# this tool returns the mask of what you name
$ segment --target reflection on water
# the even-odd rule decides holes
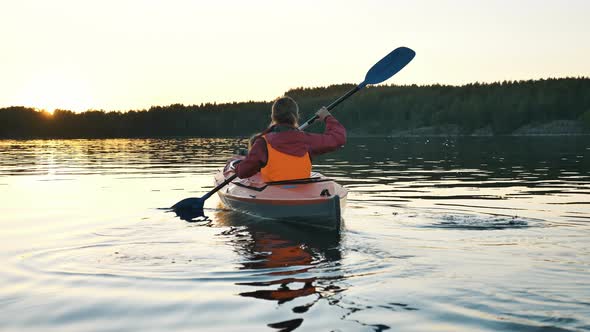
[[[251,286],[254,290],[239,293],[239,295],[263,300],[274,301],[279,305],[283,305],[298,298],[302,298],[304,302],[291,307],[294,314],[301,314],[306,312],[321,299],[329,300],[334,294],[345,290],[336,284],[344,277],[338,272],[341,258],[340,247],[341,234],[339,230],[332,231],[319,229],[297,228],[284,223],[268,221],[262,222],[258,219],[233,212],[218,212],[215,218],[220,225],[229,226],[228,230],[220,234],[231,238],[228,242],[232,244],[243,259],[240,269],[253,272],[257,277],[257,281],[237,283],[242,286]],[[268,324],[267,326],[289,332],[302,324],[303,318],[296,318]],[[320,270],[328,268],[330,273],[324,273]]]
[[[149,174],[156,175],[189,172],[209,173],[225,161],[240,141],[220,139],[114,139],[96,140],[76,139],[72,140],[0,141],[0,176],[19,175],[81,175],[102,174],[125,175],[144,175],[144,178],[149,178]]]
[[[162,330],[379,331],[390,330],[415,331],[443,330],[464,331],[581,331],[590,329],[590,158],[589,137],[505,138],[442,139],[352,138],[342,150],[314,161],[315,169],[334,178],[350,190],[344,225],[338,232],[262,220],[225,209],[215,196],[206,201],[204,216],[183,221],[165,208],[185,197],[201,196],[213,187],[212,176],[244,139],[153,139],[0,141],[0,256],[5,266],[0,274],[0,330]]]

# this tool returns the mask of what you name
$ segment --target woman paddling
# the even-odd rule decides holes
[[[236,165],[236,173],[239,178],[248,178],[260,172],[264,182],[270,182],[309,178],[311,173],[311,159],[315,156],[336,150],[346,143],[346,130],[331,114],[325,107],[321,109],[316,113],[320,121],[325,121],[326,126],[323,134],[317,134],[304,132],[298,129],[299,112],[297,103],[291,97],[286,96],[275,99],[271,111],[271,125],[260,134],[253,137],[251,141],[251,147],[247,156],[243,161]]]

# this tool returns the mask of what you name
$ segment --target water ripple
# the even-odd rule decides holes
[[[589,280],[590,196],[590,140],[579,138],[485,138],[446,139],[352,138],[343,150],[314,160],[314,166],[351,190],[342,228],[337,233],[263,221],[224,209],[213,196],[205,208],[206,217],[186,222],[161,209],[185,197],[202,195],[213,187],[211,177],[245,140],[241,139],[173,139],[0,141],[0,191],[2,195],[2,258],[5,263],[0,282],[0,330],[136,330],[249,330],[356,331],[360,330],[547,331],[587,330],[590,325]]]

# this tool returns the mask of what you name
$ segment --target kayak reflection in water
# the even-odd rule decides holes
[[[301,266],[301,269],[278,272],[272,272],[268,275],[279,276],[289,276],[308,272],[309,266],[313,260],[312,253],[305,250],[302,245],[286,240],[275,234],[263,232],[252,233],[253,244],[251,249],[250,261],[244,262],[243,269],[263,269],[287,267]],[[310,295],[316,293],[316,289],[313,282],[317,279],[313,278],[287,278],[269,281],[261,283],[246,283],[243,285],[258,286],[266,286],[279,285],[278,289],[268,290],[259,290],[251,292],[240,293],[241,296],[253,297],[268,300],[276,300],[280,304],[294,299],[298,297]],[[303,287],[299,288],[291,288],[288,284],[303,283]]]
[[[224,235],[235,236],[234,244],[237,252],[244,258],[240,270],[266,270],[264,274],[255,274],[256,281],[239,283],[236,285],[256,287],[260,289],[238,293],[242,296],[271,301],[275,301],[280,305],[284,305],[293,299],[310,297],[307,303],[294,306],[291,311],[296,314],[302,314],[306,312],[321,299],[326,299],[330,302],[334,295],[343,291],[336,283],[344,277],[337,267],[341,257],[340,244],[341,234],[339,230],[332,231],[315,229],[311,232],[300,227],[294,227],[278,222],[262,222],[258,219],[248,217],[238,213],[221,211],[214,216],[218,224],[232,227]],[[296,318],[286,321],[267,324],[271,327],[286,330],[292,330],[296,328],[303,322],[303,318]],[[325,274],[317,271],[323,267],[328,267],[330,272]]]
[[[346,141],[346,130],[331,114],[324,106],[316,114],[320,121],[324,121],[326,126],[323,134],[306,133],[298,129],[299,111],[297,103],[291,97],[285,96],[275,99],[271,109],[271,125],[265,130],[251,138],[249,153],[246,158],[236,165],[236,173],[239,178],[248,178],[260,172],[263,182],[270,182],[309,178],[311,173],[311,159],[315,156],[334,151],[344,145]]]

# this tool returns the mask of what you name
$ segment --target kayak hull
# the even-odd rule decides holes
[[[342,199],[338,196],[335,196],[322,202],[305,204],[275,203],[266,203],[258,201],[249,201],[227,195],[220,194],[221,200],[225,206],[237,211],[264,218],[289,220],[314,225],[336,227],[341,218],[341,207],[346,204],[346,199]]]
[[[259,174],[247,179],[236,179],[218,192],[221,202],[228,208],[244,213],[267,219],[274,219],[332,229],[340,227],[342,215],[347,199],[347,190],[332,180],[318,173],[312,173],[311,178],[270,183],[265,183],[261,181]],[[215,176],[215,185],[219,184],[234,173],[230,162],[226,167]]]

